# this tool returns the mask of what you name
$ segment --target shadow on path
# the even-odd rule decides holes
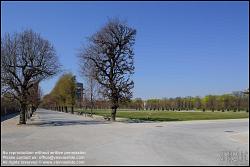
[[[40,126],[39,127],[60,126],[64,126],[81,125],[92,125],[105,124],[109,124],[109,122],[104,121],[88,120],[72,120],[68,121],[67,120],[63,121],[48,121],[42,122],[44,121],[40,122],[32,122],[28,125]]]
[[[6,120],[10,119],[17,116],[18,115],[20,114],[18,112],[16,113],[5,115],[2,116],[1,114],[1,122],[5,121]]]

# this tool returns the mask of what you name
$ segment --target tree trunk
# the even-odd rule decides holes
[[[26,124],[26,115],[27,105],[25,104],[21,104],[20,117],[19,124]]]
[[[90,112],[92,117],[93,109],[93,105],[91,103],[91,111]]]
[[[32,104],[32,108],[31,117],[36,110],[36,106],[35,108]]]
[[[28,111],[27,114],[28,112],[27,117],[29,120],[31,117],[31,108],[32,107],[28,108]]]
[[[112,109],[111,114],[111,121],[115,121],[116,119],[116,113],[117,107],[118,106],[114,105],[110,108]]]
[[[93,81],[91,77],[91,92],[90,96],[91,104],[91,115],[92,117],[92,112],[94,104],[93,103]]]

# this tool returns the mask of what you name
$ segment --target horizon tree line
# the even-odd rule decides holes
[[[128,109],[141,111],[145,110],[154,111],[182,111],[199,110],[204,112],[209,111],[213,112],[218,111],[222,112],[231,111],[237,112],[238,111],[244,111],[249,112],[249,95],[245,94],[241,91],[236,91],[229,94],[217,95],[209,95],[202,97],[197,96],[193,97],[192,96],[182,97],[169,98],[153,99],[142,100],[141,98],[137,98],[124,102],[119,103],[120,109]],[[109,99],[104,98],[100,97],[95,99],[90,106],[90,100],[85,98],[83,102],[84,104],[83,109],[87,110],[100,109],[109,110],[112,105]],[[79,106],[75,106],[76,108],[80,108]]]
[[[180,111],[187,110],[185,111],[193,110],[210,111],[214,112],[215,111],[219,111],[223,112],[228,111],[241,111],[245,110],[247,113],[249,110],[249,95],[245,95],[245,94],[239,91],[230,94],[216,95],[208,95],[204,97],[198,97],[200,96],[192,97],[191,96],[185,97],[168,98],[158,99],[149,99],[145,101],[146,104],[144,109],[149,110],[161,110],[176,111]]]

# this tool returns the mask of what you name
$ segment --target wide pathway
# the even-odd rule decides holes
[[[55,151],[64,152],[85,152],[84,165],[249,165],[249,119],[196,121],[172,122],[136,123],[127,123],[119,122],[111,123],[100,119],[92,118],[54,111],[39,109],[27,125],[17,125],[18,117],[1,122],[1,155],[3,160],[3,152],[21,151],[36,151],[51,152]],[[2,159],[0,164],[4,165]]]

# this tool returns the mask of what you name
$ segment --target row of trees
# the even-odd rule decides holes
[[[159,99],[151,99],[145,100],[145,101],[140,98],[133,99],[124,103],[119,104],[120,108],[128,109],[143,110],[168,110],[172,111],[191,110],[200,110],[205,111],[209,110],[211,111],[215,111],[215,110],[224,112],[225,111],[240,111],[244,110],[248,112],[249,108],[249,95],[239,91],[235,92],[231,93],[233,94],[215,95],[208,95],[202,98],[197,96],[195,97],[190,97],[192,96],[186,97],[167,98]],[[109,108],[110,104],[111,103],[107,100],[100,100],[100,99],[94,101],[94,108],[99,109],[105,109]],[[88,105],[85,106],[88,107]]]
[[[19,112],[19,107],[18,107],[19,105],[17,101],[12,99],[8,98],[8,94],[5,94],[1,96],[1,116],[5,115]]]
[[[39,98],[38,94],[38,86],[41,81],[53,76],[59,72],[60,66],[57,60],[56,54],[55,50],[53,46],[48,40],[44,39],[37,33],[31,30],[25,30],[24,32],[11,34],[7,33],[1,39],[1,98],[10,98],[16,102],[17,102],[20,112],[20,117],[19,124],[26,124],[28,109],[31,104],[33,111],[37,108],[39,102],[40,101],[36,99]],[[35,98],[32,96],[36,94],[37,95]]]
[[[233,94],[215,95],[210,95],[203,97],[205,98],[197,97],[188,97],[180,98],[182,97],[173,98],[155,99],[151,99],[146,101],[145,109],[154,110],[185,110],[194,110],[194,109],[206,111],[207,110],[215,111],[215,110],[224,112],[225,111],[231,111],[229,110],[237,111],[244,110],[248,112],[249,108],[249,96],[244,94],[241,92],[234,92]],[[143,106],[142,102],[140,106]]]
[[[43,100],[41,106],[42,107],[49,109],[53,109],[55,110],[68,112],[68,107],[70,107],[72,113],[74,110],[74,106],[76,102],[76,80],[74,75],[70,73],[65,73],[60,77],[52,91],[48,94],[43,97]]]
[[[38,83],[35,83],[32,88],[29,90],[29,94],[30,94],[27,99],[27,105],[28,103],[27,109],[28,113],[26,115],[26,119],[31,117],[34,111],[37,109],[41,102],[42,92],[40,87]],[[1,99],[1,115],[5,115],[13,113],[16,113],[20,111],[20,104],[17,100],[12,98],[12,94],[11,94],[7,92],[7,93],[2,94]]]

